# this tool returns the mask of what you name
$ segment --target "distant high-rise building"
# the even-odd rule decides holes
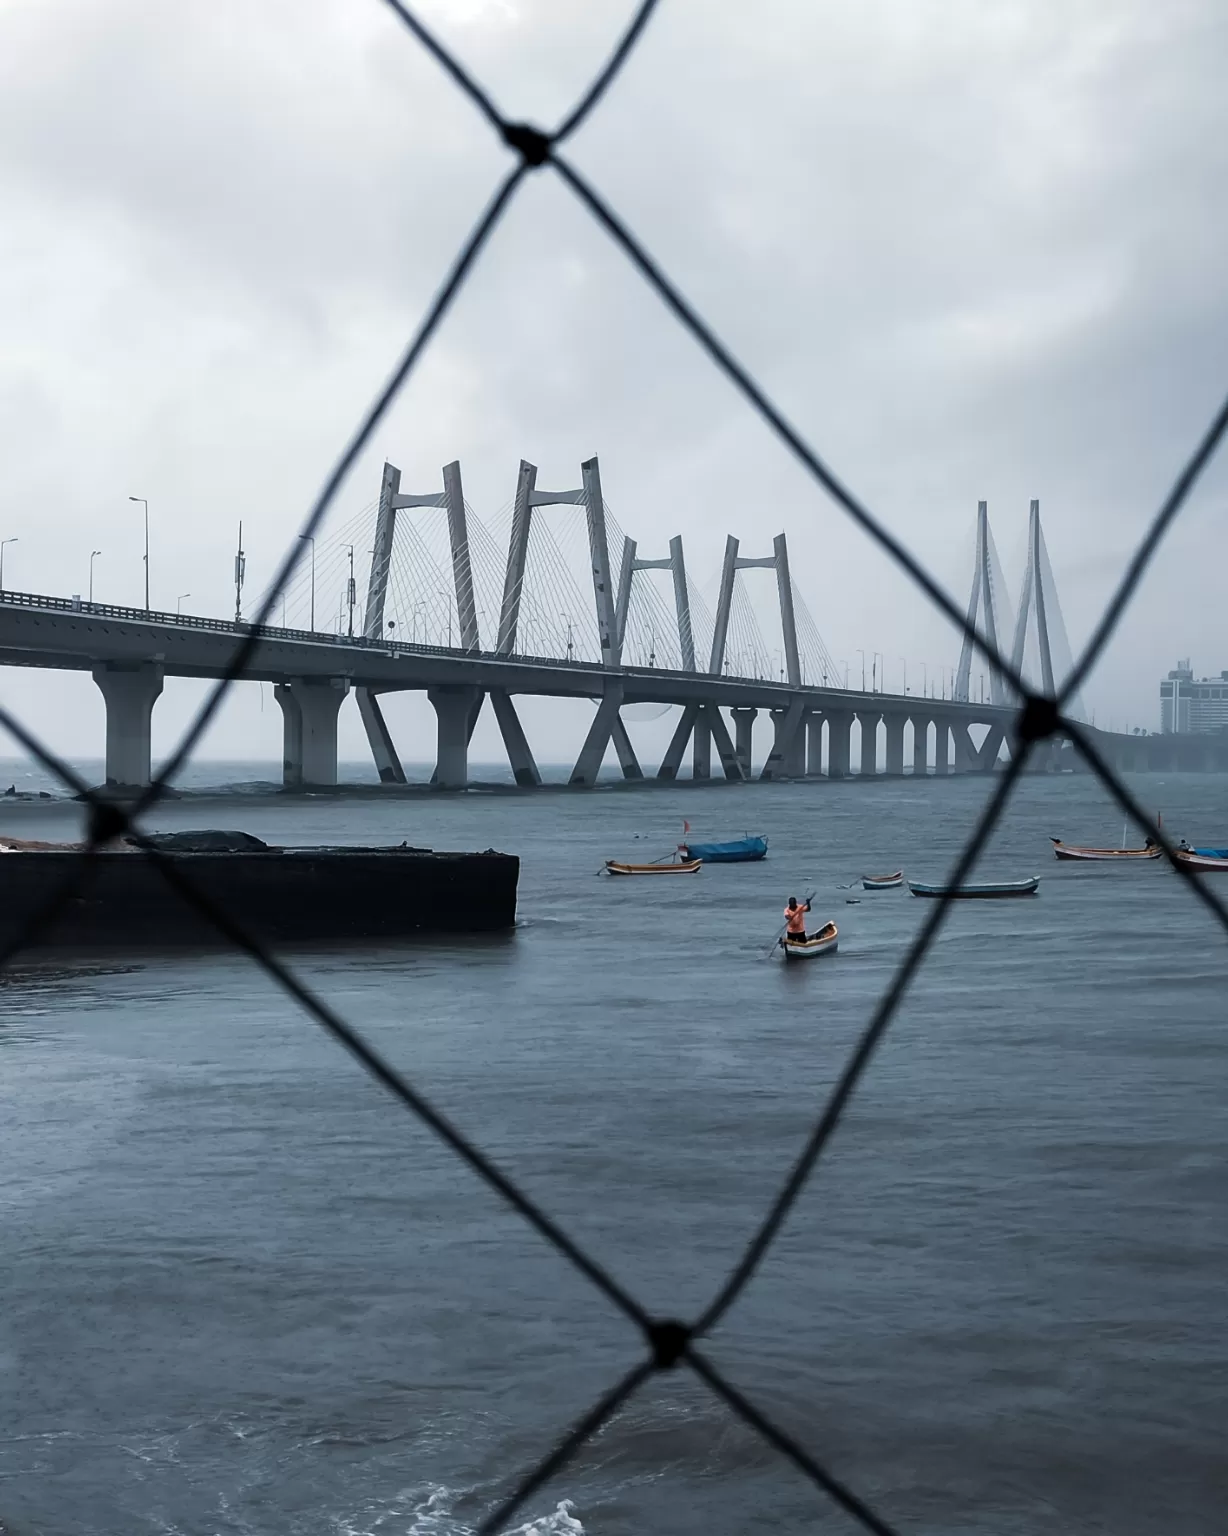
[[[1160,685],[1161,713],[1161,733],[1166,734],[1209,734],[1228,729],[1228,670],[1215,677],[1195,679],[1189,659],[1181,660]]]

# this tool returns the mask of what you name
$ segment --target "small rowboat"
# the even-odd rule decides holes
[[[606,860],[605,869],[611,875],[664,875],[693,874],[701,868],[701,863],[698,859],[680,862],[653,864],[633,864],[611,860]]]
[[[1155,859],[1162,856],[1162,850],[1157,844],[1149,843],[1141,848],[1130,848],[1108,849],[1084,847],[1066,844],[1056,838],[1051,838],[1057,859],[1071,861],[1109,861]]]
[[[892,874],[879,876],[862,876],[862,883],[863,889],[868,891],[898,888],[903,884],[903,871],[898,871]]]
[[[1190,870],[1205,871],[1228,871],[1228,850],[1215,851],[1195,849],[1191,850],[1177,849],[1174,855],[1179,864]]]
[[[909,881],[909,889],[915,897],[941,897],[948,896],[959,899],[984,899],[1029,896],[1036,893],[1039,883],[1039,876],[1024,880],[1007,882],[968,884],[958,887]]]
[[[768,846],[767,838],[760,836],[747,836],[742,839],[718,843],[685,843],[680,845],[680,851],[684,858],[710,863],[721,862],[741,862],[762,860],[766,855]]]
[[[829,921],[822,928],[800,940],[782,936],[779,942],[786,961],[793,961],[813,958],[823,954],[834,953],[838,947],[838,932],[836,923]]]

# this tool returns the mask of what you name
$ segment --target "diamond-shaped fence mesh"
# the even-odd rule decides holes
[[[0,722],[26,750],[88,804],[90,832],[64,885],[0,953],[0,967],[39,939],[89,880],[99,847],[122,833],[130,837],[172,888],[228,941],[258,963],[323,1029],[512,1207],[642,1333],[646,1351],[486,1517],[479,1536],[492,1536],[590,1440],[654,1373],[686,1368],[865,1529],[887,1536],[895,1528],[830,1469],[740,1392],[698,1346],[748,1287],[825,1151],[948,912],[951,895],[936,900],[867,1024],[776,1197],[731,1272],[703,1313],[689,1321],[655,1317],[352,1027],[141,835],[141,822],[192,753],[260,640],[260,632],[350,471],[421,358],[522,183],[534,172],[554,172],[623,252],[671,313],[813,479],[915,583],[990,665],[1010,681],[1023,701],[1015,723],[1012,753],[951,872],[948,890],[964,883],[1000,820],[1036,743],[1058,736],[1066,737],[1125,812],[1155,842],[1228,934],[1228,907],[1186,864],[1102,755],[1088,729],[1063,714],[1105,648],[1161,542],[1228,429],[1227,399],[1172,484],[1083,654],[1053,698],[1030,692],[1007,660],[967,619],[931,574],[840,480],[705,322],[594,186],[563,156],[564,144],[602,101],[647,26],[658,0],[643,0],[603,69],[566,119],[552,133],[507,119],[477,82],[401,0],[383,0],[482,114],[517,159],[482,211],[406,349],[336,461],[227,667],[155,782],[127,809],[102,799],[5,708],[0,707]]]

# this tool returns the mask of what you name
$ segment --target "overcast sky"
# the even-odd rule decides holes
[[[1228,389],[1225,172],[1228,168],[1228,9],[1218,0],[1069,0],[1059,5],[913,0],[666,0],[625,73],[573,147],[575,158],[842,476],[966,603],[976,502],[985,498],[1011,587],[1020,580],[1028,500],[1038,496],[1071,642],[1084,638],[1167,485]],[[0,524],[7,585],[63,595],[85,591],[92,548],[99,600],[142,601],[140,494],[151,502],[153,605],[227,613],[236,522],[244,520],[252,589],[266,578],[340,445],[400,350],[464,234],[510,161],[482,119],[378,0],[0,0]],[[526,185],[432,349],[339,499],[338,523],[375,498],[383,458],[399,463],[411,488],[435,488],[443,462],[461,459],[468,499],[483,517],[509,501],[522,455],[550,486],[578,483],[579,460],[599,453],[607,499],[649,555],[681,531],[699,585],[715,571],[727,531],[758,554],[787,526],[795,576],[835,658],[882,651],[894,687],[901,663],[954,666],[960,647],[949,627],[788,458],[553,176]],[[1228,470],[1221,461],[1202,484],[1085,695],[1099,723],[1158,725],[1158,679],[1182,654],[1203,672],[1228,668],[1222,615]],[[429,0],[421,12],[515,115],[549,124],[567,111],[627,20],[628,0]],[[3,671],[2,696],[65,753],[101,753],[102,703],[88,677]],[[237,692],[206,744],[213,756],[278,757],[279,719],[251,685]],[[576,744],[576,709],[536,703],[525,712],[540,758],[564,757]],[[197,685],[170,680],[155,713],[155,747],[166,748],[200,695]],[[405,758],[429,756],[430,710],[414,698],[389,710]],[[342,750],[365,751],[356,712],[347,704]],[[484,722],[474,754],[498,757],[497,734]]]

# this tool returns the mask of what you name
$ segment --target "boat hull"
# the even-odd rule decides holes
[[[1174,855],[1179,865],[1190,870],[1206,872],[1221,872],[1228,871],[1228,856],[1210,855],[1188,850],[1177,850]]]
[[[725,843],[690,843],[681,845],[681,853],[689,860],[697,860],[706,863],[748,862],[761,860],[766,856],[768,845],[767,839],[763,837],[750,837]]]
[[[935,898],[948,897],[955,899],[993,899],[1031,896],[1036,894],[1039,883],[1039,876],[1025,881],[989,883],[952,887],[944,885],[933,885],[920,882],[909,882],[909,889],[914,896]]]
[[[395,941],[427,933],[493,932],[514,927],[519,859],[499,853],[464,854],[402,849],[285,848],[256,852],[162,853],[162,859],[245,932],[265,944],[360,940]],[[137,851],[99,851],[85,872],[81,889],[36,941],[43,946],[84,949],[210,948],[231,943],[170,886],[155,863]],[[66,850],[7,852],[0,861],[0,945],[17,939],[27,921],[79,874],[80,854]]]
[[[1065,844],[1054,837],[1053,841],[1055,857],[1062,861],[1087,861],[1108,862],[1150,860],[1162,857],[1162,849],[1158,846],[1146,847],[1139,849],[1098,849]]]
[[[790,963],[817,958],[823,955],[835,953],[838,947],[838,931],[835,923],[828,923],[814,934],[809,936],[805,942],[801,943],[782,937],[779,942],[786,961]]]
[[[878,877],[862,876],[862,888],[867,891],[894,889],[900,888],[903,883],[903,871],[891,875]]]
[[[669,863],[641,865],[609,860],[604,864],[609,875],[629,876],[670,875],[693,874],[701,868],[700,860],[692,860],[680,863]]]

